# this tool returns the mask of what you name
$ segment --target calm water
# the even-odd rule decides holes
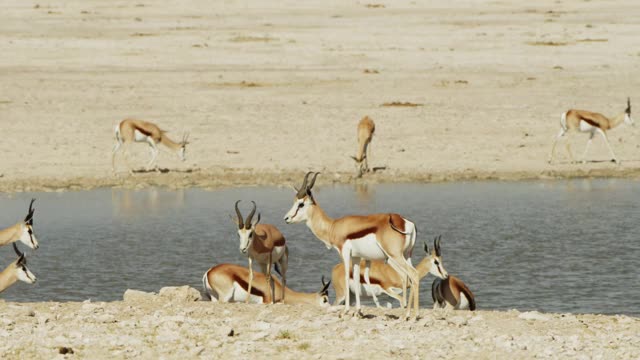
[[[422,239],[430,242],[435,234],[443,234],[442,244],[445,269],[466,281],[476,295],[479,309],[534,309],[559,312],[640,314],[640,191],[637,182],[624,180],[575,180],[571,181],[506,183],[485,182],[414,185],[339,186],[319,187],[315,193],[318,203],[333,217],[354,213],[399,212],[416,223],[420,230],[413,261],[420,261]],[[164,286],[188,284],[200,289],[202,275],[210,266],[225,262],[247,264],[239,252],[235,228],[228,216],[232,213],[235,200],[254,200],[258,203],[263,221],[275,224],[284,232],[290,248],[289,284],[295,290],[316,291],[320,284],[320,274],[330,276],[332,266],[339,261],[337,253],[324,247],[303,224],[286,225],[281,218],[291,205],[294,193],[291,189],[267,187],[207,191],[196,189],[177,191],[150,189],[137,191],[104,189],[95,191],[1,195],[0,224],[9,225],[24,217],[30,196],[37,196],[35,226],[42,247],[29,258],[29,268],[40,278],[36,285],[17,284],[0,295],[6,299],[20,301],[117,300],[129,288],[155,292]],[[430,287],[433,276],[422,281],[422,306],[431,306]],[[0,249],[0,263],[3,267],[15,258],[11,246]]]

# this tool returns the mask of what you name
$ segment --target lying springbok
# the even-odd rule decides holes
[[[33,206],[35,199],[32,199],[30,203],[28,213],[23,221],[19,222],[14,225],[4,229],[0,230],[0,246],[6,245],[20,241],[32,249],[38,249],[39,246],[38,241],[34,233],[33,224],[33,218],[35,210]]]
[[[276,270],[282,277],[283,284],[281,298],[285,297],[284,290],[286,287],[286,273],[288,265],[288,250],[285,239],[281,232],[275,226],[268,224],[258,224],[260,220],[260,212],[254,223],[252,219],[256,211],[256,204],[252,200],[253,208],[244,222],[238,206],[239,200],[235,203],[235,209],[237,216],[236,220],[232,218],[238,227],[238,236],[240,244],[240,252],[248,258],[249,266],[249,276],[248,287],[250,292],[253,285],[253,273],[252,264],[254,260],[260,265],[262,273],[266,274],[267,283],[273,303],[275,289],[272,280],[271,270],[274,263]],[[249,298],[245,299],[248,303]]]
[[[221,264],[209,269],[203,276],[203,284],[205,297],[215,302],[238,302],[257,303],[261,304],[269,302],[268,289],[265,275],[261,273],[255,273],[256,283],[249,292],[248,287],[250,271],[244,267],[232,264]],[[279,291],[275,293],[286,295],[286,297],[278,297],[275,301],[281,301],[285,304],[314,304],[323,307],[329,306],[328,292],[328,288],[331,282],[325,283],[322,276],[322,287],[320,291],[316,293],[303,293],[294,291],[284,286],[276,279],[274,281],[275,286]]]
[[[555,156],[555,151],[556,145],[559,139],[564,137],[568,133],[577,133],[575,132],[589,133],[589,138],[582,157],[582,162],[585,163],[587,151],[596,133],[601,134],[611,154],[613,162],[619,163],[611,147],[606,134],[606,131],[614,128],[624,122],[630,125],[634,125],[631,115],[631,111],[630,98],[628,98],[627,107],[623,112],[617,115],[612,118],[608,118],[601,114],[582,110],[576,110],[572,109],[562,114],[560,122],[561,127],[560,131],[553,144],[548,162],[551,164]],[[567,135],[566,142],[566,148],[572,163],[575,162],[570,147],[569,141]]]
[[[36,283],[36,276],[28,269],[25,255],[19,251],[14,241],[13,246],[14,250],[18,256],[18,259],[13,262],[0,273],[0,293],[7,289],[19,280],[31,284]]]
[[[436,278],[432,284],[432,296],[434,303],[434,310],[439,308],[461,310],[469,310],[474,311],[476,308],[475,299],[473,294],[463,281],[454,276],[450,275],[447,279],[442,279]]]
[[[348,283],[350,276],[350,265],[353,264],[353,278],[360,279],[360,259],[371,260],[386,260],[403,277],[408,278],[411,285],[409,297],[412,301],[414,312],[414,318],[417,318],[419,307],[419,276],[417,270],[412,266],[410,259],[416,236],[416,227],[412,222],[397,214],[389,213],[360,216],[352,215],[336,219],[329,218],[316,202],[311,191],[319,173],[315,173],[310,183],[308,183],[309,176],[312,172],[305,174],[304,180],[294,199],[293,205],[284,218],[285,222],[289,224],[305,221],[307,225],[317,238],[323,242],[327,247],[336,249],[341,257],[345,268],[344,277],[344,284]],[[350,305],[349,292],[345,293],[345,306],[342,316],[349,313]],[[361,315],[360,292],[356,292],[356,314]],[[368,270],[365,268],[365,284],[370,285]],[[406,319],[410,316],[412,306],[407,306]],[[407,292],[403,290],[403,296]]]
[[[399,301],[401,307],[405,307],[404,299],[399,295],[402,291],[403,282],[401,276],[389,265],[379,260],[375,260],[371,262],[369,274],[371,285],[366,285],[363,276],[357,284],[352,276],[349,280],[349,290],[354,293],[363,290],[365,295],[372,297],[377,307],[381,307],[376,297],[385,294]],[[420,280],[430,273],[439,278],[443,278],[446,273],[443,266],[440,247],[440,242],[441,236],[434,238],[434,249],[430,252],[426,243],[424,243],[425,256],[416,267]],[[347,290],[344,280],[344,264],[338,264],[333,268],[332,275],[332,280],[334,289],[336,296],[334,305],[340,305],[345,299],[345,294]],[[364,266],[364,260],[361,260],[361,267]]]
[[[369,171],[368,162],[368,151],[373,135],[375,131],[375,125],[372,119],[366,116],[361,119],[358,125],[357,129],[358,143],[358,149],[356,157],[352,156],[350,157],[356,161],[356,168],[358,172],[358,176],[356,177],[361,177],[364,173]]]
[[[181,161],[186,161],[185,154],[188,137],[189,133],[184,133],[181,142],[175,142],[166,135],[166,131],[162,130],[156,125],[150,122],[146,121],[130,119],[124,119],[115,128],[115,137],[116,141],[112,153],[112,171],[115,172],[115,164],[116,154],[123,145],[125,161],[130,173],[134,173],[128,161],[129,151],[130,145],[135,142],[145,142],[150,146],[151,158],[146,167],[149,170],[156,160],[159,150],[157,145],[162,144],[177,154]],[[158,169],[156,164],[153,169]]]

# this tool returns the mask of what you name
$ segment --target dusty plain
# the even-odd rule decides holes
[[[639,102],[640,68],[640,9],[634,1],[401,1],[371,2],[345,1],[45,1],[3,0],[0,13],[0,191],[58,191],[110,186],[135,188],[156,185],[171,187],[261,185],[289,185],[310,169],[324,172],[318,183],[354,182],[355,125],[364,114],[372,117],[377,125],[370,164],[381,169],[358,182],[420,182],[483,179],[519,180],[576,177],[640,177],[638,129],[624,125],[610,132],[610,141],[623,165],[611,164],[602,140],[596,137],[586,164],[569,164],[563,144],[558,147],[559,162],[549,166],[547,160],[562,112],[573,106],[612,115],[623,110],[626,97]],[[520,313],[516,311],[440,314],[425,309],[417,323],[397,320],[400,310],[365,309],[369,318],[343,320],[335,312],[282,305],[271,306],[221,305],[156,298],[121,302],[105,303],[0,303],[1,359],[73,357],[90,358],[219,358],[232,355],[242,358],[534,358],[639,358],[639,319],[620,316]],[[117,177],[110,173],[114,126],[126,116],[155,121],[178,140],[185,129],[191,133],[186,163],[163,151],[158,159],[162,172],[141,172],[129,177],[120,161]],[[141,169],[149,157],[144,145],[136,146],[131,159]],[[583,134],[572,139],[574,156],[579,157],[588,138]]]

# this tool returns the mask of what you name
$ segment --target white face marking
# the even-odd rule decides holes
[[[30,248],[33,249],[37,249],[39,246],[38,241],[33,231],[33,227],[31,225],[25,224],[24,223],[22,230],[19,240]]]
[[[306,196],[302,199],[295,198],[293,206],[285,216],[284,219],[287,224],[296,223],[308,220],[308,216],[307,211],[311,202],[309,196]]]
[[[634,125],[634,122],[630,115],[631,114],[625,114],[625,117],[624,122],[630,125]]]
[[[16,264],[17,268],[17,272],[16,275],[17,279],[26,283],[31,284],[35,283],[36,279],[35,275],[24,265],[20,264]]]
[[[239,248],[240,252],[244,254],[248,254],[249,248],[251,247],[254,235],[254,231],[253,227],[250,229],[239,229],[238,231],[238,235],[240,244]]]
[[[186,150],[186,146],[182,145],[178,153],[178,155],[181,161],[186,161],[186,156],[185,154]]]
[[[430,273],[435,276],[441,279],[445,279],[448,278],[448,274],[446,270],[444,268],[441,257],[437,257],[434,253],[432,256]]]

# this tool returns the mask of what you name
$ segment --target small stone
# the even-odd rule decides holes
[[[167,298],[173,301],[190,302],[197,301],[201,300],[201,295],[199,291],[189,286],[185,285],[180,287],[165,287],[160,290],[159,296],[163,298]]]
[[[70,354],[74,354],[74,350],[70,347],[59,347],[58,350],[59,354],[64,354],[62,355]]]
[[[126,290],[123,296],[123,300],[126,302],[140,302],[151,301],[157,298],[154,293],[151,293],[137,290],[129,289],[127,290]]]

